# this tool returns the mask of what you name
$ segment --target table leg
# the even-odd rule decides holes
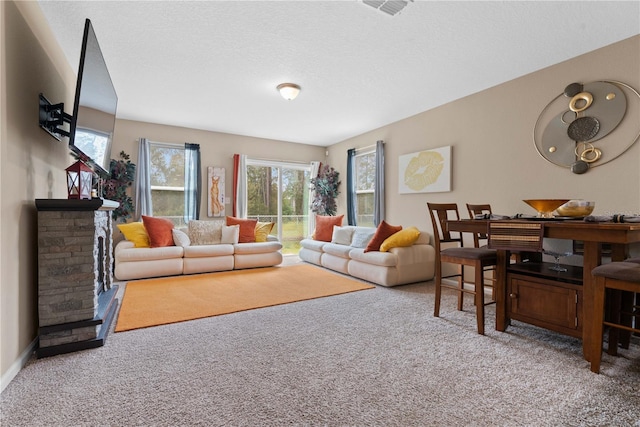
[[[583,269],[583,330],[582,334],[583,340],[583,356],[589,362],[591,358],[589,353],[592,340],[602,339],[602,337],[594,337],[593,332],[595,329],[593,313],[595,309],[594,302],[595,292],[594,294],[595,285],[595,281],[591,273],[594,268],[600,264],[601,260],[601,251],[599,242],[584,241]]]

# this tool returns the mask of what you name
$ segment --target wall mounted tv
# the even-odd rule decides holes
[[[73,153],[91,166],[98,175],[108,176],[117,104],[117,96],[90,19],[86,19],[85,24],[78,71],[73,114],[69,115],[64,112],[64,104],[51,105],[41,93],[40,98],[40,126],[59,140],[61,135],[69,137],[69,146]],[[69,132],[59,128],[65,122],[70,123]]]

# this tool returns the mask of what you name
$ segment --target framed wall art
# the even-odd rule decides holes
[[[399,194],[442,192],[451,191],[451,176],[452,146],[445,146],[399,156]]]
[[[225,168],[219,167],[207,167],[208,177],[208,217],[225,217],[225,206],[224,202],[225,196]]]

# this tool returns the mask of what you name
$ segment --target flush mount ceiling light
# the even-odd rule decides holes
[[[277,86],[277,89],[280,93],[283,98],[287,100],[291,100],[295,99],[298,95],[301,89],[299,85],[292,83],[282,83]]]
[[[363,0],[363,3],[375,8],[379,10],[392,16],[397,14],[402,11],[409,2],[413,2],[415,0]]]

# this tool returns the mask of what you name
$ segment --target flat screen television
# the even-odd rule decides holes
[[[97,39],[90,20],[86,18],[80,57],[73,114],[71,118],[69,134],[69,146],[76,156],[85,160],[94,170],[98,174],[104,177],[108,176],[111,154],[112,141],[116,115],[117,101],[117,96]]]

